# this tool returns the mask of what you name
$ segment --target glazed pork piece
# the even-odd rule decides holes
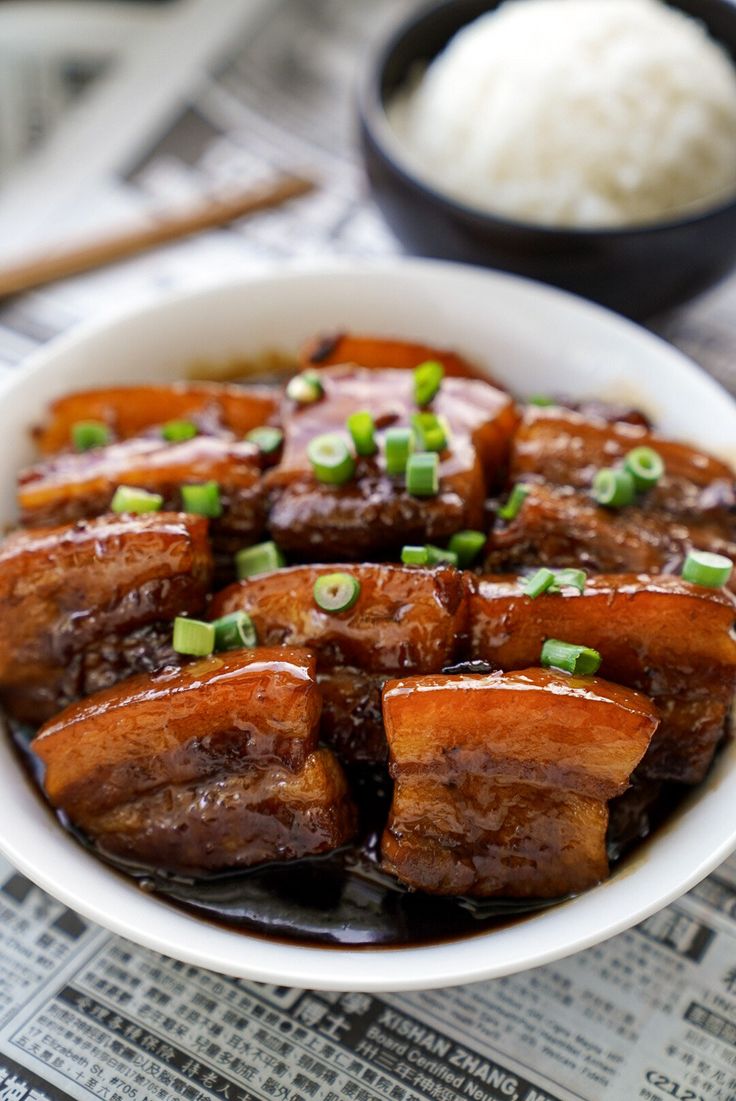
[[[410,370],[427,361],[439,361],[443,365],[446,375],[450,377],[479,378],[488,380],[488,375],[482,373],[468,360],[454,352],[408,341],[345,333],[320,334],[309,340],[300,351],[300,364],[303,370],[349,364],[367,368],[380,369],[389,368]]]
[[[157,675],[136,677],[67,709],[40,730],[31,747],[45,768],[44,786],[49,800],[106,855],[173,872],[197,874],[313,855],[337,847],[350,837],[355,820],[343,774],[329,750],[316,749],[321,701],[314,674],[314,659],[307,651],[284,648],[244,650],[217,656]]]
[[[452,661],[467,624],[467,594],[462,573],[448,567],[426,569],[382,564],[342,565],[292,567],[257,576],[232,585],[216,596],[210,611],[213,618],[241,610],[251,615],[261,645],[306,646],[318,656],[318,677],[323,696],[322,736],[346,763],[385,760],[386,747],[381,716],[381,688],[387,676],[415,672],[437,672]],[[339,614],[326,613],[316,604],[313,593],[316,578],[337,570],[349,573],[360,582],[360,595],[352,608]]]
[[[694,585],[673,576],[620,575],[589,577],[583,593],[569,587],[557,594],[543,594],[534,599],[523,594],[519,580],[506,577],[481,578],[470,598],[470,649],[472,657],[492,663],[505,670],[523,669],[538,660],[545,639],[552,637],[594,648],[602,655],[601,674],[610,680],[645,693],[655,704],[662,721],[638,770],[639,777],[697,783],[704,777],[726,728],[736,685],[736,641],[732,633],[736,616],[736,599],[729,593]]]
[[[644,696],[596,678],[574,678],[546,670],[534,669],[481,676],[445,675],[409,678],[387,683],[382,697],[394,787],[393,802],[381,846],[384,866],[411,887],[431,893],[528,898],[555,898],[591,887],[607,876],[606,836],[609,800],[626,790],[631,775],[644,754],[658,723],[654,708]]]
[[[380,436],[390,426],[408,427],[411,414],[416,412],[412,372],[341,366],[320,372],[325,397],[311,405],[296,407],[289,401],[283,415],[285,438],[282,462],[264,478],[270,490],[269,528],[277,544],[306,560],[329,560],[391,554],[404,543],[442,542],[460,529],[481,527],[486,490],[503,475],[510,438],[516,422],[516,411],[509,397],[482,381],[446,378],[432,405],[432,412],[446,420],[450,430],[449,448],[440,454],[440,485],[437,497],[412,497],[405,488],[403,479],[387,475],[383,454],[358,460],[355,478],[343,486],[324,485],[316,479],[306,453],[311,439],[328,432],[344,434],[347,416],[360,409],[372,412]]]
[[[587,495],[569,488],[528,482],[529,491],[516,517],[507,523],[497,519],[488,539],[485,571],[489,573],[515,572],[538,567],[542,563],[549,567],[580,567],[603,573],[678,573],[689,550],[695,548],[736,558],[736,542],[723,534],[722,525],[716,522],[694,520],[687,524],[679,520],[647,511],[634,505],[617,510],[600,507]]]
[[[184,442],[167,444],[159,439],[134,439],[80,453],[65,453],[46,460],[21,472],[19,477],[18,500],[22,523],[28,527],[46,526],[99,515],[107,511],[118,486],[125,485],[161,494],[164,508],[174,510],[182,508],[181,486],[216,481],[219,487],[222,515],[211,520],[210,532],[216,553],[229,561],[235,551],[256,541],[262,534],[265,522],[265,499],[260,452],[253,444],[201,436]]]
[[[660,512],[683,519],[709,518],[722,524],[724,536],[733,538],[736,528],[736,497],[733,471],[723,462],[683,444],[663,438],[635,425],[615,423],[563,409],[530,407],[525,410],[511,447],[510,476],[512,481],[538,477],[549,483],[586,490],[591,487],[596,470],[621,462],[629,450],[642,446],[654,449],[664,461],[665,471],[657,485],[641,496],[640,505],[644,510]]]
[[[72,429],[77,422],[99,421],[107,426],[113,439],[122,440],[148,433],[160,436],[159,428],[169,421],[185,419],[194,423],[202,434],[242,436],[255,427],[273,423],[279,408],[280,394],[271,388],[252,386],[247,387],[213,383],[175,382],[170,384],[117,387],[76,392],[57,399],[51,406],[46,423],[33,433],[41,452],[46,455],[70,449],[72,442]]]
[[[201,614],[213,573],[205,518],[178,514],[157,513],[124,518],[110,516],[61,527],[14,533],[0,546],[0,698],[11,715],[28,722],[41,722],[77,698],[112,684],[134,672],[150,670],[179,660],[171,648],[171,618],[180,613]]]

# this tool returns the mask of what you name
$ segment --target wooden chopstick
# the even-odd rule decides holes
[[[227,199],[210,201],[182,213],[162,219],[139,229],[112,234],[90,243],[60,251],[47,256],[39,256],[0,271],[0,298],[31,289],[68,276],[91,270],[156,247],[276,206],[313,190],[316,184],[304,178],[286,177],[273,184]]]

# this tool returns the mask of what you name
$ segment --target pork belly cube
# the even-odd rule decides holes
[[[205,518],[180,514],[155,513],[131,517],[109,516],[55,528],[15,532],[0,547],[0,698],[11,714],[24,721],[41,722],[80,696],[107,686],[135,672],[149,670],[178,660],[171,648],[171,618],[181,613],[196,615],[203,611],[213,571]]]
[[[389,368],[410,370],[427,361],[438,361],[443,365],[446,375],[450,377],[481,378],[487,381],[489,376],[483,373],[467,359],[452,351],[412,342],[395,339],[344,333],[320,334],[309,340],[300,351],[300,363],[303,370],[348,364],[375,369]]]
[[[588,490],[598,469],[621,463],[628,451],[644,445],[659,452],[666,470],[656,486],[640,496],[641,508],[667,513],[685,519],[701,517],[704,513],[724,524],[724,534],[734,536],[733,512],[736,502],[733,472],[728,465],[709,455],[684,444],[661,437],[640,426],[620,423],[607,423],[599,418],[557,408],[530,408],[525,410],[511,449],[510,473],[512,481],[537,476],[550,483]]]
[[[486,573],[500,573],[536,567],[541,563],[549,567],[582,567],[601,573],[678,573],[689,550],[694,548],[736,557],[736,541],[724,537],[721,525],[707,521],[688,523],[631,506],[616,510],[600,507],[588,496],[567,488],[527,482],[529,491],[516,517],[508,523],[497,520],[487,542]]]
[[[202,436],[180,443],[168,444],[152,439],[135,439],[78,454],[64,453],[24,470],[19,477],[18,499],[22,524],[31,527],[68,522],[79,518],[96,516],[108,511],[117,486],[126,485],[157,493],[164,497],[164,509],[178,510],[182,508],[181,486],[214,481],[219,485],[222,515],[211,520],[210,532],[217,555],[228,560],[236,550],[257,540],[263,532],[265,521],[265,506],[260,453],[252,444]]]
[[[539,659],[544,640],[553,637],[595,648],[602,656],[601,674],[608,679],[646,693],[657,706],[661,722],[638,771],[644,777],[695,783],[703,778],[726,727],[736,683],[736,644],[732,632],[736,616],[736,600],[731,594],[691,584],[678,577],[619,574],[589,577],[583,594],[572,588],[532,599],[524,594],[519,579],[505,577],[481,578],[470,596],[469,646],[472,656],[509,670],[525,668]]]
[[[370,410],[377,425],[379,446],[386,427],[409,426],[411,414],[415,412],[412,374],[399,370],[372,370],[343,365],[320,372],[325,397],[312,405],[295,408],[288,402],[283,414],[285,438],[282,462],[265,476],[272,500],[268,526],[279,545],[305,559],[352,558],[388,552],[408,542],[441,542],[462,528],[481,528],[487,487],[502,476],[516,413],[510,398],[483,381],[446,378],[431,409],[446,420],[450,430],[450,445],[440,456],[440,485],[437,497],[413,497],[406,490],[403,477],[388,476],[381,447],[377,456],[357,459],[355,479],[341,486],[326,485],[317,481],[306,453],[309,442],[327,431],[343,434],[350,443],[345,426],[347,417],[357,410]]]
[[[383,710],[395,788],[389,819],[381,842],[384,866],[411,887],[432,893],[519,897],[557,897],[593,886],[607,876],[606,835],[609,800],[624,792],[658,725],[655,710],[645,696],[596,678],[577,678],[533,667],[523,671],[485,675],[437,675],[390,681],[383,691]]]
[[[426,569],[383,564],[301,566],[282,569],[236,583],[215,596],[211,610],[213,618],[239,610],[251,615],[261,644],[305,646],[316,653],[325,703],[322,730],[324,738],[347,761],[384,759],[386,750],[381,717],[380,694],[385,676],[405,672],[436,672],[452,661],[466,625],[467,609],[466,587],[462,573],[450,567]],[[360,595],[352,608],[338,615],[325,612],[316,604],[313,593],[316,578],[337,570],[348,572],[360,582]]]
[[[316,751],[321,700],[315,677],[315,659],[305,650],[260,648],[227,653],[156,675],[136,677],[67,709],[42,728],[30,747],[44,765],[44,788],[50,801],[107,853],[174,871],[214,870],[318,853],[341,844],[352,830],[353,814],[343,776],[329,751]]]
[[[72,428],[79,421],[99,421],[106,425],[114,439],[122,440],[148,433],[157,434],[161,426],[171,420],[190,420],[203,435],[231,434],[240,437],[255,427],[275,422],[279,407],[280,394],[272,388],[255,386],[248,387],[215,383],[178,381],[170,384],[148,385],[94,389],[72,393],[57,399],[52,403],[46,422],[33,433],[40,449],[46,455],[72,448]]]

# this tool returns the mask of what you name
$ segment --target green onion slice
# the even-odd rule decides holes
[[[418,452],[410,455],[406,467],[406,489],[412,496],[425,497],[437,496],[439,489],[439,455],[435,452]]]
[[[215,649],[221,651],[245,648],[253,648],[257,646],[257,633],[251,617],[245,611],[236,611],[216,619],[213,624],[215,629]]]
[[[457,563],[460,568],[466,568],[474,562],[486,544],[486,535],[482,532],[474,530],[464,530],[454,534],[449,541],[448,550],[457,556]]]
[[[711,588],[721,588],[729,582],[734,564],[732,560],[726,556],[704,551],[692,550],[687,555],[681,574],[683,579],[692,583]]]
[[[237,576],[241,580],[254,575],[273,571],[284,566],[286,561],[282,552],[273,541],[267,541],[250,547],[244,548],[237,552],[235,556],[235,564]]]
[[[357,456],[373,456],[379,449],[375,439],[375,423],[372,414],[364,409],[353,413],[347,419],[346,425],[351,436]]]
[[[161,430],[162,437],[168,442],[183,442],[198,436],[198,431],[197,427],[193,422],[183,419],[167,421],[162,427]]]
[[[313,589],[314,600],[320,609],[329,613],[337,613],[346,611],[353,607],[360,595],[361,585],[357,578],[346,572],[336,572],[323,575],[315,581]]]
[[[555,582],[555,575],[552,570],[542,566],[536,573],[525,579],[521,586],[523,594],[533,599],[550,590]]]
[[[112,511],[118,513],[140,513],[158,511],[163,507],[163,497],[159,494],[134,487],[122,485],[117,487],[110,506]]]
[[[184,485],[180,488],[184,512],[196,514],[211,518],[217,518],[221,516],[223,511],[218,483],[214,480],[199,484]]]
[[[401,555],[401,560],[404,565],[427,565],[429,562],[429,552],[427,546],[411,545],[406,545],[402,548]]]
[[[418,448],[423,451],[442,452],[447,446],[447,434],[444,426],[435,413],[424,411],[411,415],[411,424],[415,435]]]
[[[355,471],[355,462],[343,437],[334,433],[326,433],[311,439],[307,449],[307,454],[315,476],[317,480],[325,484],[340,485],[344,484],[353,478]]]
[[[512,489],[506,502],[497,512],[498,517],[508,522],[516,518],[524,502],[530,491],[530,486],[518,482]]]
[[[393,427],[386,430],[384,437],[386,468],[388,475],[401,475],[405,473],[408,460],[414,448],[413,434],[409,428]]]
[[[632,503],[635,496],[635,485],[633,477],[627,470],[614,468],[604,468],[597,471],[593,479],[592,494],[598,504],[612,508],[620,508]]]
[[[599,652],[591,648],[554,639],[547,639],[543,645],[541,653],[541,664],[545,667],[559,669],[566,672],[578,675],[594,675],[598,670],[601,664],[601,656]]]
[[[318,375],[314,372],[307,371],[293,377],[286,386],[286,394],[288,398],[301,405],[312,404],[320,400],[324,394],[324,388]]]
[[[434,398],[439,391],[444,374],[444,367],[439,361],[431,360],[419,364],[414,370],[414,398],[417,405],[422,406],[428,405]]]
[[[216,629],[215,624],[179,616],[174,619],[173,640],[173,649],[179,653],[194,656],[204,657],[212,654],[215,644]]]
[[[527,403],[539,407],[547,407],[555,405],[556,403],[553,398],[540,393],[532,395],[527,399]]]
[[[428,555],[428,565],[434,565],[445,564],[453,566],[458,566],[458,558],[456,553],[452,551],[443,549],[427,543],[426,548]]]
[[[628,452],[624,459],[624,467],[632,477],[637,490],[644,491],[654,487],[664,474],[665,467],[664,463],[658,452],[648,446],[640,446]]]
[[[250,442],[257,446],[262,453],[269,455],[275,453],[281,447],[283,440],[283,433],[281,429],[273,426],[258,426],[247,433],[244,438],[248,442]]]
[[[554,582],[550,589],[551,592],[558,592],[565,587],[573,587],[583,594],[587,578],[587,574],[585,570],[572,568],[565,568],[554,571]]]
[[[103,446],[111,442],[111,433],[107,425],[100,421],[93,420],[75,422],[71,428],[71,439],[75,450],[80,452]]]

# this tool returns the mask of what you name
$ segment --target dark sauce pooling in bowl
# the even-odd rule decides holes
[[[349,769],[349,779],[360,813],[360,830],[356,842],[333,853],[280,864],[272,863],[248,871],[189,879],[110,858],[71,825],[63,813],[53,812],[61,825],[98,858],[139,881],[140,887],[197,916],[252,935],[315,946],[372,947],[399,947],[446,942],[507,925],[562,900],[477,899],[433,896],[407,889],[380,869],[378,850],[381,830],[391,801],[391,782],[384,767],[366,767]],[[674,805],[671,789],[651,791],[636,791],[636,798],[614,816],[620,823],[620,837],[612,839],[610,850],[615,859],[648,833]],[[35,731],[11,721],[10,726],[16,747],[37,791],[41,794],[40,764],[28,747]]]

